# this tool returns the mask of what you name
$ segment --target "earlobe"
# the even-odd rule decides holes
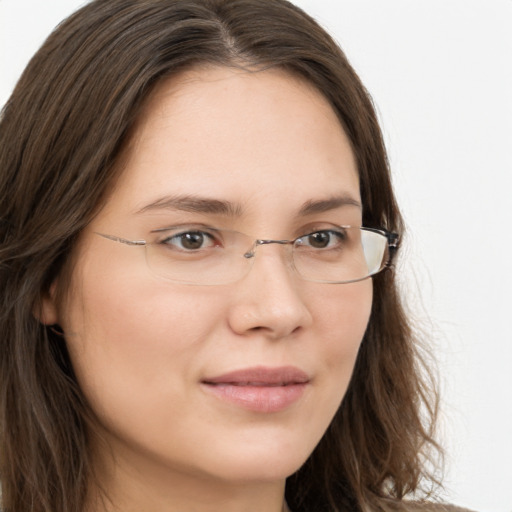
[[[55,280],[48,289],[41,296],[40,303],[35,305],[34,310],[34,315],[43,325],[53,325],[58,324],[58,312],[56,295],[57,297],[57,280]]]

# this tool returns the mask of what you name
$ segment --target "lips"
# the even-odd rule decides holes
[[[257,367],[234,371],[225,374],[204,379],[201,383],[204,389],[221,400],[254,412],[269,413],[285,410],[301,398],[309,383],[309,376],[303,371],[295,367],[289,366],[276,368]]]

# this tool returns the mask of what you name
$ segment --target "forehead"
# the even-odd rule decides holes
[[[147,102],[128,149],[124,169],[111,200],[128,213],[138,211],[163,194],[190,195],[217,198],[244,204],[267,205],[286,202],[302,203],[331,196],[350,195],[359,200],[359,184],[355,160],[350,144],[334,111],[322,95],[305,81],[277,69],[255,72],[219,67],[208,67],[185,72],[159,84]]]

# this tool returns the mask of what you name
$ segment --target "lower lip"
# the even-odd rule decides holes
[[[283,411],[299,400],[306,390],[307,383],[300,383],[281,386],[266,386],[221,384],[213,384],[203,383],[203,387],[208,391],[224,401],[232,403],[240,407],[251,411],[265,413],[270,413]]]

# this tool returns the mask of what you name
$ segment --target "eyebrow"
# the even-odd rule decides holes
[[[223,200],[201,197],[190,195],[182,196],[167,196],[160,198],[136,211],[137,214],[163,209],[182,211],[194,213],[214,214],[232,217],[240,217],[243,213],[244,209],[241,204]],[[317,200],[310,200],[303,203],[298,212],[300,216],[305,216],[330,211],[345,206],[354,206],[362,210],[362,204],[350,196],[346,195],[340,195],[325,199]]]
[[[137,214],[160,209],[166,209],[197,213],[214,214],[232,217],[238,217],[242,215],[243,211],[242,205],[238,203],[234,203],[227,201],[210,198],[206,198],[189,195],[183,196],[165,196],[145,206],[136,212]]]
[[[321,200],[311,200],[304,203],[299,211],[299,215],[305,216],[337,209],[344,206],[354,206],[362,210],[362,204],[358,201],[350,196],[346,195],[342,195],[340,196],[334,196],[330,198]]]

